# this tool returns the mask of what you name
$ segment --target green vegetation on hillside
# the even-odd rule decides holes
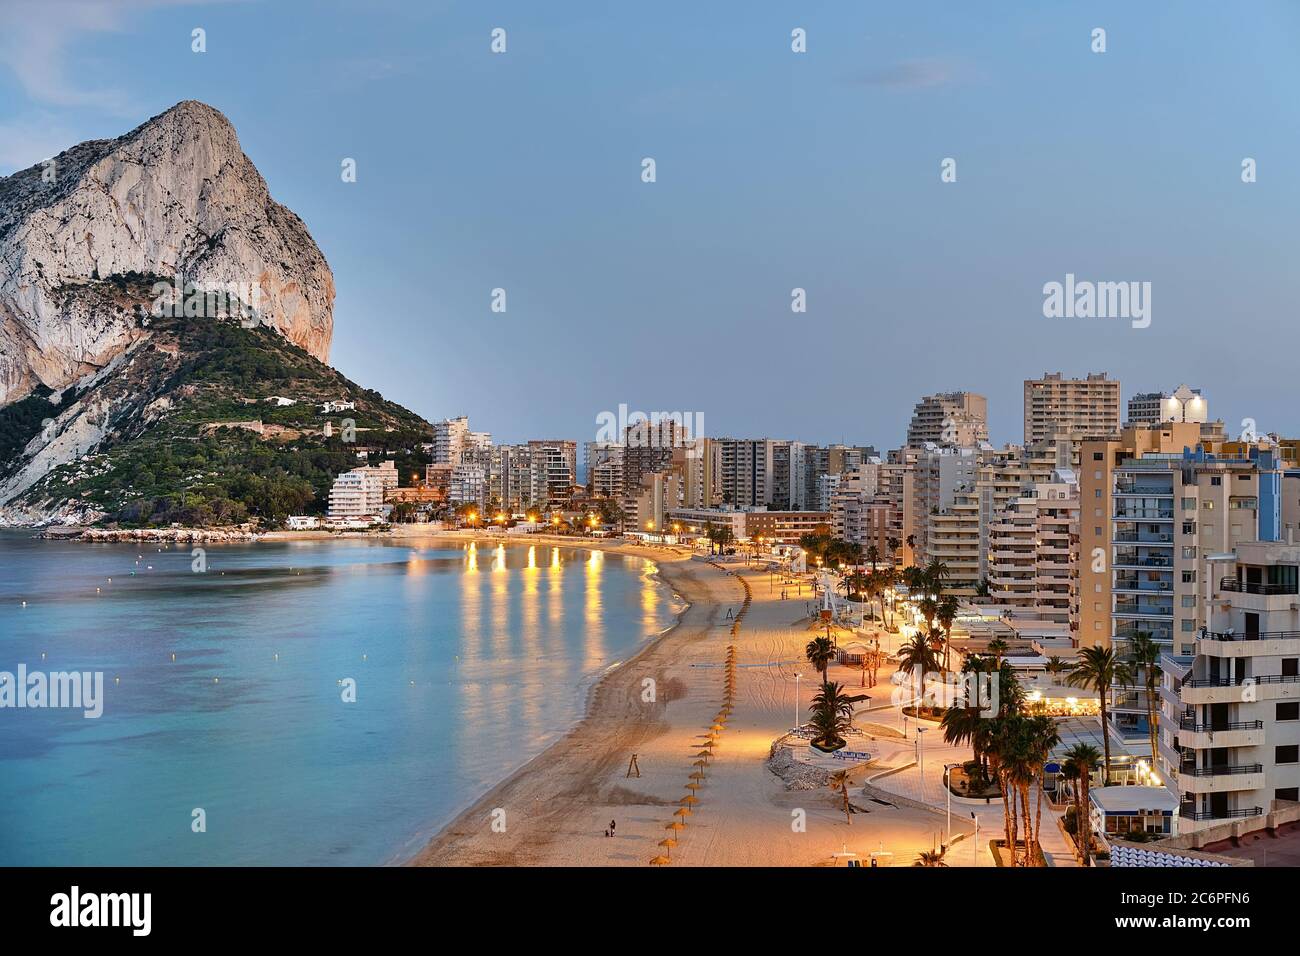
[[[201,526],[257,520],[265,526],[279,526],[290,513],[324,513],[332,480],[347,469],[392,458],[405,485],[429,460],[419,446],[431,439],[427,422],[374,391],[362,389],[267,327],[246,328],[223,319],[151,319],[151,341],[112,386],[133,397],[138,413],[120,423],[92,459],[61,466],[23,495],[27,503],[77,499],[127,526],[179,524]],[[34,396],[0,411],[0,441],[19,451],[54,410],[47,399]],[[320,407],[326,401],[355,402],[355,409],[325,414]],[[152,404],[162,415],[146,424],[139,411]],[[283,407],[265,400],[277,395],[297,402]],[[261,422],[262,435],[236,423]],[[334,434],[322,434],[327,421]]]

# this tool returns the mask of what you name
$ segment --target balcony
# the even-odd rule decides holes
[[[1278,583],[1256,583],[1239,581],[1234,577],[1223,577],[1219,583],[1220,590],[1232,592],[1260,595],[1295,595],[1300,593],[1300,587],[1295,583],[1284,584]]]
[[[1197,724],[1193,719],[1185,718],[1179,722],[1178,739],[1180,746],[1191,749],[1200,750],[1222,747],[1228,748],[1237,747],[1262,746],[1265,742],[1265,736],[1262,720],[1225,723],[1217,726],[1210,724]]]
[[[1147,568],[1172,569],[1173,563],[1172,558],[1160,557],[1139,557],[1121,554],[1116,556],[1113,563],[1114,568]]]
[[[1184,704],[1193,706],[1220,703],[1239,703],[1248,699],[1259,701],[1300,699],[1300,676],[1282,675],[1265,675],[1252,677],[1189,678],[1183,682],[1181,697]]]
[[[1262,815],[1263,811],[1260,807],[1247,808],[1223,811],[1217,813],[1213,811],[1199,811],[1188,809],[1180,809],[1179,814],[1180,819],[1199,822],[1210,821],[1222,821]]]
[[[1154,581],[1122,576],[1117,576],[1112,589],[1117,591],[1171,593],[1173,589],[1173,581]]]
[[[1161,497],[1173,498],[1173,490],[1169,485],[1147,484],[1136,482],[1117,481],[1115,485],[1115,494],[1126,496]]]
[[[1152,618],[1168,620],[1172,618],[1173,614],[1172,604],[1167,605],[1129,601],[1123,601],[1116,599],[1113,614],[1118,617],[1133,618]]]
[[[1117,532],[1112,535],[1112,542],[1117,544],[1134,543],[1153,545],[1171,544],[1173,536],[1167,532]]]
[[[1225,765],[1195,768],[1180,768],[1178,772],[1179,787],[1183,792],[1198,793],[1218,793],[1232,791],[1248,791],[1262,789],[1265,785],[1266,778],[1261,764],[1245,764],[1243,765]]]
[[[1124,520],[1165,521],[1172,521],[1174,517],[1172,509],[1140,507],[1117,507],[1114,513],[1115,519]]]

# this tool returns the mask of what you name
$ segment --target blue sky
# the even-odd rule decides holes
[[[118,135],[182,99],[200,99],[225,112],[277,198],[302,216],[333,268],[338,289],[332,362],[346,374],[431,418],[462,413],[503,440],[596,436],[596,415],[625,403],[634,409],[703,412],[706,433],[897,445],[919,395],[962,387],[988,395],[994,441],[1020,440],[1021,380],[1049,371],[1109,371],[1129,394],[1187,383],[1205,390],[1214,416],[1298,435],[1295,232],[1300,210],[1300,3],[953,3],[759,2],[543,3],[4,0],[0,8],[0,173],[12,172],[86,138]],[[1069,273],[1088,280],[1152,282],[1152,325],[1138,330],[1122,319],[1045,319],[1042,286]],[[507,30],[508,53],[489,52],[492,28]],[[807,289],[808,312],[790,312],[791,288]],[[1258,161],[1258,183],[1241,183],[1242,157]],[[790,52],[792,28],[807,29],[808,53]],[[208,53],[190,52],[192,28],[207,30]],[[492,288],[507,289],[508,312],[489,310]],[[939,182],[944,157],[957,159],[957,183]],[[342,158],[357,159],[358,182],[340,181]],[[641,182],[641,159],[656,159],[657,183]],[[1107,52],[1091,52],[1092,28],[1106,29]]]

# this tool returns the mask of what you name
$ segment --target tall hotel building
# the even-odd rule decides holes
[[[1293,809],[1300,798],[1300,550],[1293,544],[1259,542],[1238,545],[1235,555],[1217,555],[1206,567],[1212,576],[1203,584],[1207,620],[1190,645],[1162,657],[1161,710],[1158,751],[1163,772],[1181,797],[1180,832],[1206,833],[1215,840],[1276,824],[1268,815],[1280,809]]]
[[[989,440],[987,421],[987,400],[984,396],[969,392],[958,391],[925,396],[916,404],[907,435],[907,445],[918,447],[930,442],[938,445],[977,446]]]
[[[1129,656],[1133,637],[1146,633],[1175,656],[1194,654],[1197,634],[1206,624],[1202,594],[1213,572],[1210,559],[1253,541],[1276,541],[1280,532],[1282,471],[1272,450],[1251,447],[1245,455],[1208,454],[1199,443],[1201,425],[1194,423],[1170,423],[1162,426],[1126,428],[1118,441],[1084,441],[1082,448],[1080,520],[1080,644],[1085,645],[1112,643],[1121,657]],[[1137,688],[1114,688],[1111,711],[1115,729],[1124,736],[1142,740],[1147,734],[1148,700],[1140,680]]]
[[[1089,373],[1085,379],[1066,379],[1059,373],[1045,373],[1041,379],[1024,381],[1024,444],[1028,446],[1051,439],[1072,436],[1100,436],[1118,433],[1120,426],[1120,382],[1107,379],[1106,373]]]

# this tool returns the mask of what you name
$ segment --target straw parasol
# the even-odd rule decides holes
[[[698,805],[700,799],[693,794],[689,794],[679,800],[679,804],[686,806]]]
[[[701,780],[706,779],[706,775],[701,770],[697,770],[690,775],[690,779],[695,780]],[[705,762],[701,760],[695,762],[695,766],[704,766]]]
[[[689,807],[683,806],[674,811],[674,816],[682,817],[683,818],[692,814],[692,811]]]
[[[667,865],[671,862],[670,858],[665,856],[660,855],[655,857],[649,861],[650,865],[661,866]]]
[[[686,788],[694,792],[698,790],[702,786],[698,783],[693,781],[686,785]]]
[[[680,831],[686,828],[685,822],[681,820],[675,820],[665,825],[665,830],[676,831]]]
[[[671,848],[678,845],[678,841],[672,837],[668,837],[658,843],[659,846],[668,848],[668,856],[671,857]]]

